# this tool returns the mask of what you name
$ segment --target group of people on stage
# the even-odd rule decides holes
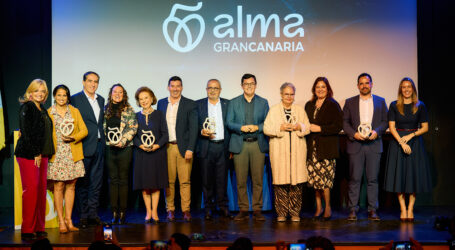
[[[291,83],[283,83],[280,88],[281,102],[269,108],[268,101],[255,93],[258,84],[254,75],[245,73],[241,78],[242,94],[230,100],[219,97],[222,89],[220,80],[210,79],[206,84],[207,97],[194,101],[182,96],[183,80],[176,75],[168,80],[169,96],[158,101],[150,87],[139,87],[134,96],[141,111],[135,113],[124,87],[119,82],[110,88],[107,101],[96,93],[100,79],[97,73],[90,71],[83,75],[83,90],[73,96],[65,85],[57,85],[52,92],[55,102],[47,111],[43,106],[48,96],[46,81],[39,79],[33,80],[20,100],[22,104],[19,114],[20,134],[15,153],[19,164],[23,188],[23,213],[22,234],[23,238],[47,235],[44,229],[47,179],[52,180],[60,233],[78,231],[70,219],[76,193],[80,215],[80,227],[102,224],[97,212],[104,165],[108,168],[112,223],[125,224],[128,193],[128,175],[131,165],[134,169],[132,188],[141,191],[146,208],[145,223],[155,223],[159,221],[157,209],[161,190],[165,188],[167,221],[176,220],[175,187],[178,178],[183,219],[191,222],[191,178],[193,159],[197,158],[201,171],[205,219],[210,220],[217,209],[221,216],[239,221],[249,219],[249,203],[247,191],[247,178],[251,175],[253,219],[257,221],[266,220],[262,214],[263,178],[266,153],[270,156],[277,221],[300,221],[303,186],[305,182],[315,190],[316,204],[315,219],[330,220],[332,213],[330,203],[330,190],[333,186],[337,158],[339,157],[339,135],[342,130],[346,133],[350,175],[349,186],[349,220],[356,220],[361,181],[364,169],[367,177],[368,215],[369,220],[378,220],[378,177],[382,147],[382,136],[388,127],[395,140],[390,144],[387,158],[384,189],[398,194],[402,220],[412,220],[416,192],[427,192],[431,189],[429,167],[421,135],[428,131],[428,116],[424,104],[418,100],[414,82],[409,78],[403,78],[398,88],[398,100],[391,103],[388,111],[384,99],[371,93],[373,78],[367,73],[359,74],[357,85],[360,94],[346,100],[343,111],[333,97],[333,91],[327,78],[318,76],[311,89],[313,96],[304,107],[294,103],[297,88]],[[237,183],[239,213],[234,218],[229,211],[226,191],[228,164],[233,159]],[[405,195],[409,195],[409,205],[405,203]],[[151,107],[157,103],[157,111]]]

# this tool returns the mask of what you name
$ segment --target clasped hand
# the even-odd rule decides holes
[[[282,123],[280,127],[280,131],[286,131],[290,132],[294,131],[301,130],[301,127],[299,123],[294,124],[288,123]]]
[[[245,133],[253,133],[257,131],[259,129],[257,125],[243,125],[240,130]]]

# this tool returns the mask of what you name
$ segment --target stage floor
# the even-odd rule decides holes
[[[420,207],[415,209],[416,222],[412,223],[401,223],[398,218],[400,211],[378,211],[382,221],[377,222],[367,221],[366,210],[360,210],[358,222],[350,222],[346,221],[347,211],[333,211],[332,220],[324,222],[320,221],[312,221],[310,213],[302,213],[302,221],[297,223],[288,221],[283,223],[276,222],[274,213],[269,212],[265,213],[266,221],[262,222],[256,222],[251,218],[247,221],[237,222],[229,219],[215,218],[211,221],[205,221],[202,213],[193,213],[193,221],[189,223],[181,220],[171,223],[165,222],[162,214],[162,222],[157,225],[142,223],[144,212],[128,212],[128,225],[113,226],[113,230],[121,246],[139,247],[148,245],[151,240],[167,240],[173,232],[179,232],[188,235],[199,233],[205,236],[206,240],[191,243],[196,246],[229,246],[237,237],[249,237],[256,246],[265,245],[272,245],[278,241],[295,242],[299,239],[306,239],[312,236],[319,235],[329,238],[336,245],[340,246],[347,245],[358,246],[363,245],[378,246],[385,245],[391,240],[407,240],[412,237],[425,245],[445,245],[450,238],[448,231],[438,231],[432,227],[437,216],[453,216],[455,209],[445,207]],[[95,238],[95,226],[76,233],[60,234],[57,228],[47,229],[48,238],[53,245],[62,247],[69,246],[88,246]],[[12,226],[3,227],[0,233],[0,247],[16,247],[30,245],[30,242],[21,241],[20,230],[13,230]],[[104,212],[101,217],[105,221],[110,220],[110,212]]]

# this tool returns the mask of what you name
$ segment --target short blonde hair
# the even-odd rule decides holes
[[[45,81],[41,79],[34,79],[29,85],[23,97],[19,98],[19,102],[24,103],[32,100],[30,98],[32,92],[36,91],[40,86],[44,86],[45,90],[45,96],[43,102],[44,103],[47,99],[49,93],[48,90],[47,85]]]

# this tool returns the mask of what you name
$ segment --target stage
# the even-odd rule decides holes
[[[160,216],[163,222],[156,224],[142,224],[143,212],[128,212],[128,225],[113,226],[113,230],[122,248],[145,248],[151,240],[167,240],[173,232],[180,232],[190,236],[194,234],[202,234],[206,240],[192,242],[192,247],[197,248],[226,249],[237,237],[247,237],[251,239],[255,247],[272,249],[277,241],[295,242],[299,239],[306,239],[312,236],[319,235],[329,238],[335,245],[337,249],[355,248],[360,249],[370,248],[377,249],[381,246],[385,246],[390,240],[399,241],[409,240],[409,236],[417,240],[427,249],[449,249],[447,243],[450,238],[449,231],[438,231],[432,227],[437,216],[453,216],[454,207],[418,207],[415,211],[415,223],[403,223],[398,220],[399,213],[395,211],[378,211],[382,221],[377,222],[369,221],[365,210],[360,210],[358,222],[350,222],[346,221],[347,211],[334,211],[330,221],[315,221],[311,219],[311,213],[302,212],[302,221],[297,223],[288,221],[283,223],[276,222],[274,213],[265,212],[266,222],[256,222],[251,218],[247,221],[237,222],[233,220],[215,217],[212,221],[205,221],[202,213],[193,213],[193,221],[189,223],[178,218],[176,222],[170,223],[164,222],[164,215]],[[46,229],[48,233],[48,238],[55,248],[69,248],[88,247],[95,237],[95,227],[90,227],[77,233],[59,234],[58,228]],[[22,241],[20,231],[9,227],[0,233],[0,248],[15,248],[28,247],[32,242]],[[101,218],[107,222],[110,218],[110,213],[104,212]],[[177,218],[182,216],[177,213]]]

